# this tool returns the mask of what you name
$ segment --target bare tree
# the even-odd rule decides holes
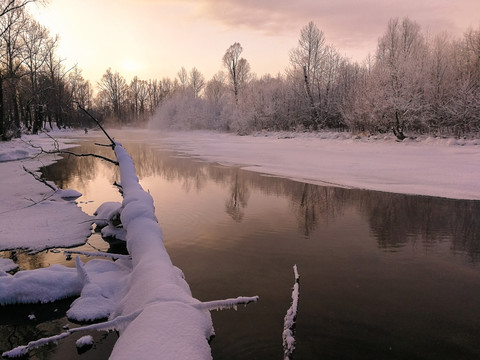
[[[51,44],[51,39],[48,30],[36,21],[32,19],[27,19],[25,31],[21,35],[23,43],[23,62],[28,72],[30,91],[26,104],[26,109],[27,115],[25,120],[27,127],[32,127],[32,121],[36,132],[39,127],[38,121],[42,121],[39,119],[32,118],[32,114],[38,114],[38,107],[43,105],[40,98],[42,90],[39,85],[39,80],[44,66],[47,61]]]
[[[2,0],[0,3],[0,18],[6,15],[11,12],[14,12],[23,8],[28,4],[31,3],[36,2],[39,0]],[[0,29],[0,36],[2,36],[4,32],[8,30],[8,27],[12,25],[10,23],[9,25],[5,27],[3,25]],[[40,2],[44,2],[45,1],[38,1]]]
[[[76,66],[68,75],[67,79],[68,85],[69,96],[68,98],[70,103],[73,102],[79,105],[73,112],[73,108],[70,115],[73,119],[76,126],[88,127],[87,126],[92,123],[90,117],[83,111],[79,108],[90,109],[92,106],[93,89],[89,81],[83,78],[81,70]]]
[[[223,63],[225,67],[228,71],[229,76],[229,80],[235,99],[235,103],[238,103],[239,92],[242,87],[248,82],[250,74],[250,66],[246,59],[240,57],[241,53],[243,52],[243,48],[241,47],[240,43],[236,42],[227,49],[223,57]]]
[[[294,78],[300,75],[303,77],[305,94],[307,96],[310,108],[310,122],[314,129],[318,128],[320,124],[320,116],[318,108],[314,98],[320,96],[320,92],[318,91],[321,78],[321,66],[324,59],[326,47],[325,46],[325,38],[323,32],[319,30],[313,22],[310,22],[301,29],[300,36],[297,48],[290,51],[290,62],[293,68],[290,73]],[[315,96],[314,89],[318,89]],[[306,126],[311,125],[307,123]]]
[[[0,40],[2,45],[1,50],[0,60],[3,66],[4,70],[1,75],[2,79],[1,83],[5,82],[8,86],[8,100],[10,104],[10,115],[13,119],[14,135],[16,137],[20,136],[20,110],[18,88],[18,84],[22,75],[22,70],[23,60],[22,55],[24,43],[21,35],[27,22],[27,18],[23,7],[18,7],[5,13],[0,19],[1,28],[5,29],[3,32]]]
[[[187,88],[188,84],[188,75],[187,70],[183,67],[177,72],[177,76],[180,84],[183,90],[184,90]]]
[[[133,115],[135,120],[142,118],[146,110],[146,105],[149,95],[148,83],[144,80],[140,80],[135,76],[133,80],[131,81],[130,86],[130,90],[132,105]]]
[[[404,131],[408,125],[414,126],[414,122],[419,120],[418,114],[421,113],[424,93],[423,88],[427,54],[427,47],[419,25],[408,18],[404,18],[401,22],[396,18],[389,21],[386,33],[379,40],[377,54],[377,66],[379,85],[383,91],[384,97],[383,117],[390,119],[392,131],[402,141],[405,137]]]
[[[198,97],[201,91],[204,89],[205,85],[205,79],[202,73],[195,67],[193,67],[189,75],[189,84],[193,92],[194,97]]]
[[[113,73],[110,67],[103,76],[101,80],[98,84],[100,91],[99,95],[103,98],[104,102],[109,108],[109,109],[116,120],[121,120],[123,117],[123,111],[129,90],[125,79],[117,72]]]

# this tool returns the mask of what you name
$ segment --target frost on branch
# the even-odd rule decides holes
[[[257,295],[253,297],[240,297],[222,300],[219,300],[207,302],[203,302],[195,305],[196,308],[201,309],[205,309],[210,311],[215,310],[233,309],[236,310],[238,305],[246,305],[252,302],[257,302],[259,298]]]
[[[295,281],[292,292],[292,303],[285,316],[284,321],[283,341],[284,355],[284,360],[289,360],[294,352],[295,346],[295,325],[297,313],[299,294],[299,276],[296,265],[292,268],[294,269]]]

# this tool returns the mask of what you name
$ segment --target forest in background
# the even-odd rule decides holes
[[[480,28],[466,30],[462,38],[455,38],[447,33],[433,35],[423,31],[419,24],[408,18],[393,18],[388,22],[385,32],[379,38],[375,52],[360,63],[351,60],[328,43],[323,32],[312,21],[301,29],[298,42],[289,53],[290,60],[283,73],[257,76],[242,56],[243,46],[236,42],[227,48],[222,60],[223,67],[208,81],[196,67],[188,70],[181,66],[175,78],[141,80],[135,76],[129,83],[120,73],[108,68],[100,80],[93,84],[84,78],[79,67],[66,68],[65,61],[56,54],[60,36],[54,36],[27,12],[25,5],[36,0],[7,0],[0,5],[0,137],[4,140],[19,136],[23,132],[36,133],[42,129],[92,126],[88,117],[77,105],[87,110],[102,122],[111,126],[148,126],[176,129],[211,129],[245,134],[260,130],[316,131],[331,130],[362,132],[370,134],[394,132],[399,140],[411,134],[423,134],[478,137],[480,129]]]

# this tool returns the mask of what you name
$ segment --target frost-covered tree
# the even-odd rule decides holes
[[[309,122],[305,123],[306,127],[313,126],[316,130],[320,124],[320,115],[318,109],[318,105],[315,100],[319,95],[313,92],[318,88],[317,84],[321,76],[321,66],[325,51],[325,37],[323,32],[319,30],[317,26],[311,21],[301,29],[297,47],[290,51],[290,63],[292,67],[290,74],[294,77],[303,77],[304,93],[308,100],[310,116]]]
[[[212,129],[225,129],[225,124],[222,120],[222,114],[223,110],[227,103],[226,98],[226,94],[227,88],[226,83],[225,76],[223,72],[219,72],[215,74],[211,80],[207,82],[204,92],[204,98],[206,102],[206,112],[207,110],[206,119],[206,127]]]
[[[188,81],[189,85],[192,90],[194,97],[198,97],[205,86],[205,79],[202,73],[195,67],[194,66],[190,72],[188,79]]]
[[[338,108],[338,97],[336,84],[339,76],[339,71],[341,64],[345,61],[333,47],[326,44],[324,33],[312,22],[310,22],[301,29],[297,47],[290,51],[290,68],[288,72],[291,78],[292,84],[296,86],[296,93],[305,99],[299,99],[299,104],[304,108],[303,121],[303,125],[307,128],[311,128],[315,130],[322,127],[336,127],[341,123],[340,112]]]
[[[188,84],[188,74],[186,69],[182,66],[180,70],[177,73],[177,77],[181,87],[184,91],[187,88]]]
[[[408,128],[421,129],[422,123],[421,115],[425,104],[424,99],[424,89],[427,52],[426,42],[417,23],[405,18],[401,21],[397,18],[389,21],[386,33],[379,39],[377,53],[377,62],[374,73],[377,84],[381,89],[382,95],[382,100],[379,104],[379,112],[391,125],[392,130],[399,139],[403,140],[405,136],[404,132]]]
[[[247,84],[250,76],[250,66],[247,60],[240,57],[243,49],[240,43],[236,42],[227,49],[223,57],[223,63],[228,72],[228,77],[231,89],[234,95],[235,102],[238,103],[239,93],[243,87]]]

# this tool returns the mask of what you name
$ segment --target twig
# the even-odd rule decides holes
[[[131,255],[117,254],[101,252],[92,252],[80,251],[66,250],[65,249],[64,254],[70,255],[74,254],[79,255],[83,255],[89,257],[91,256],[102,257],[117,259],[121,258],[130,259],[132,258]]]

